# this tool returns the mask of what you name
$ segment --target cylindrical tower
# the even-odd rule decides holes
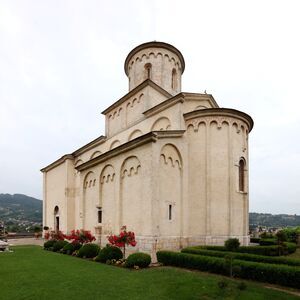
[[[190,209],[189,228],[191,237],[197,234],[200,240],[191,241],[192,245],[194,243],[218,244],[223,245],[225,240],[231,237],[237,237],[243,245],[248,245],[248,208],[249,204],[248,193],[248,134],[251,130],[253,126],[253,121],[250,116],[244,113],[233,109],[221,108],[206,109],[186,113],[184,116],[186,122],[189,152],[188,156],[189,164],[189,193]]]
[[[146,80],[149,79],[164,89],[172,95],[178,94],[181,90],[181,76],[185,67],[184,59],[180,51],[170,44],[155,41],[142,44],[133,49],[128,55],[125,61],[125,65],[124,66],[125,72],[129,79],[129,91],[130,91]]]

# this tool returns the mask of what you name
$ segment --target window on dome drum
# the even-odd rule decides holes
[[[244,159],[240,159],[239,164],[239,191],[240,191],[244,192],[245,190],[245,163]]]
[[[172,220],[172,205],[169,205],[168,208],[168,219],[171,220]]]
[[[176,85],[177,81],[177,74],[176,69],[173,69],[172,72],[172,78],[171,87],[172,89],[176,89],[177,87],[177,83]]]
[[[152,65],[150,63],[146,63],[148,64],[145,64],[145,67],[146,79],[151,79],[151,73]]]
[[[98,223],[102,223],[102,210],[100,207],[98,210]]]

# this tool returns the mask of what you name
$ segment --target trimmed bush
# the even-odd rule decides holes
[[[130,268],[134,268],[132,267],[137,266],[141,268],[145,268],[148,267],[151,262],[151,256],[148,254],[140,252],[136,252],[138,253],[134,253],[128,256],[125,263],[125,267]]]
[[[100,248],[97,244],[91,243],[86,243],[88,244],[84,244],[79,250],[77,256],[83,258],[93,258],[97,256],[99,252]]]
[[[73,244],[71,243],[66,244],[63,248],[62,251],[65,255],[66,254],[71,255],[75,250]]]
[[[44,245],[44,249],[48,250],[49,248],[53,247],[53,246],[56,241],[54,240],[49,240],[45,242]]]
[[[296,267],[281,265],[276,265],[261,263],[238,260],[234,259],[232,263],[233,267],[236,269],[235,276],[246,279],[270,283],[299,288],[300,284],[300,268]],[[179,253],[168,251],[157,251],[157,260],[162,264],[194,269],[225,275],[229,275],[225,259],[216,257],[212,257],[183,253]]]
[[[59,240],[60,241],[56,241],[53,245],[53,251],[56,252],[62,249],[63,249],[64,246],[68,244],[68,243],[67,241]]]
[[[277,240],[274,238],[261,238],[259,242],[260,246],[264,246],[277,245]]]
[[[235,251],[241,253],[246,253],[259,255],[270,256],[279,256],[280,250],[279,252],[279,247],[282,247],[277,245],[274,245],[270,246],[241,246]],[[195,249],[202,249],[220,251],[227,251],[226,247],[222,246],[196,246]],[[295,252],[297,248],[296,244],[292,243],[284,242],[283,247],[286,247],[286,254],[290,254]]]
[[[226,240],[224,245],[228,252],[229,251],[233,251],[233,252],[237,251],[240,245],[240,243],[238,239],[236,238],[231,238],[227,240]]]
[[[283,257],[274,257],[257,255],[253,254],[243,253],[231,252],[221,251],[217,251],[201,249],[196,249],[192,247],[188,247],[190,248],[185,248],[180,251],[183,253],[197,254],[199,255],[215,257],[219,257],[223,258],[230,254],[233,259],[237,259],[241,260],[257,262],[276,264],[283,264],[293,266],[300,266],[300,259],[295,259]]]
[[[70,243],[66,244],[63,248],[63,253],[65,254],[72,255],[72,254],[75,250],[79,250],[81,248],[81,244],[77,243]]]
[[[113,246],[107,245],[107,246],[101,249],[95,260],[95,261],[105,263],[109,260],[115,259],[116,260],[122,259],[123,258],[123,254],[120,248]]]

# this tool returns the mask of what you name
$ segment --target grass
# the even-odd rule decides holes
[[[168,267],[152,268],[136,271],[120,268],[46,251],[37,246],[19,246],[13,248],[14,252],[10,253],[0,253],[0,300],[12,299],[16,300],[55,299],[79,299],[83,300],[94,299],[181,299],[253,299],[257,300],[262,299],[282,300],[289,299],[299,299],[299,297],[283,292],[265,288],[263,285],[245,281],[247,286],[246,290],[241,291],[236,287],[240,281],[228,279],[220,276]],[[229,285],[224,289],[218,288],[218,282],[222,280],[226,280]]]
[[[300,259],[300,248],[297,248],[296,252],[295,252],[292,254],[288,255],[289,259],[290,258]]]

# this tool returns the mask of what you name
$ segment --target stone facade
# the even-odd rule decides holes
[[[103,245],[107,243],[107,234],[118,233],[121,226],[125,225],[136,234],[138,243],[135,250],[149,252],[155,259],[155,251],[162,249],[179,249],[188,245],[209,244],[223,244],[228,237],[238,237],[243,245],[248,245],[248,164],[248,135],[254,125],[250,116],[237,110],[219,107],[212,95],[181,92],[181,77],[185,67],[184,58],[176,48],[168,44],[159,42],[151,42],[140,45],[131,51],[125,60],[125,72],[129,79],[129,92],[105,110],[106,129],[105,134],[70,154],[65,155],[42,170],[44,177],[44,201],[43,220],[45,226],[67,232],[73,229],[83,228],[92,231],[97,237],[99,243]]]

